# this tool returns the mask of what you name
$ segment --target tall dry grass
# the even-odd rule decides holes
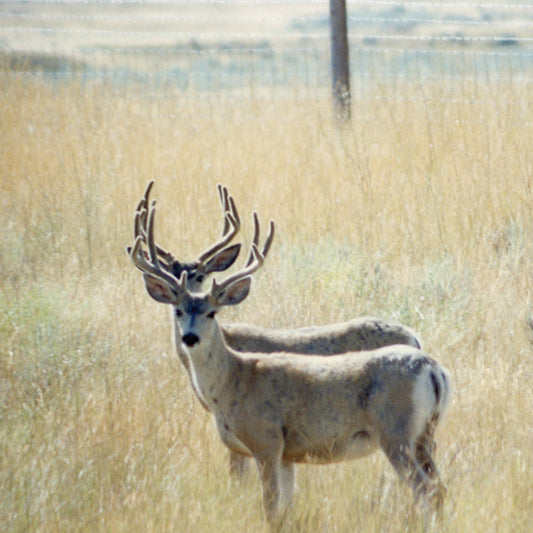
[[[183,257],[191,257],[217,237],[221,222],[215,184],[223,182],[235,197],[246,225],[242,238],[250,239],[250,210],[257,209],[263,221],[275,218],[278,230],[274,246],[248,300],[222,318],[245,320],[268,326],[292,326],[339,321],[367,313],[398,320],[420,331],[428,352],[450,369],[454,385],[453,405],[438,435],[438,460],[449,494],[439,531],[528,531],[533,519],[532,353],[533,349],[533,176],[531,101],[527,86],[479,84],[473,101],[445,96],[439,87],[424,86],[424,97],[404,98],[379,87],[367,100],[354,102],[353,122],[342,134],[332,125],[328,101],[247,101],[167,93],[151,96],[134,86],[126,90],[98,84],[67,84],[1,80],[0,120],[0,270],[0,523],[5,531],[265,531],[256,474],[244,485],[229,479],[226,454],[209,417],[198,405],[171,346],[168,311],[146,296],[141,279],[123,250],[131,242],[132,211],[148,180],[156,179],[158,241]],[[367,459],[333,466],[299,468],[296,506],[282,528],[286,531],[418,531],[422,526],[405,489],[381,454]]]

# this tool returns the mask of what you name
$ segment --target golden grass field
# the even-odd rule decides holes
[[[226,452],[208,415],[198,404],[173,349],[168,310],[152,301],[123,248],[132,241],[133,210],[149,179],[156,179],[153,195],[158,201],[157,240],[183,258],[191,258],[216,238],[222,225],[215,184],[224,183],[235,198],[244,222],[242,240],[250,241],[252,209],[258,210],[265,229],[269,217],[278,223],[274,245],[246,303],[222,313],[222,318],[280,327],[328,323],[370,314],[400,321],[418,331],[428,352],[451,371],[454,401],[437,433],[437,461],[449,492],[441,522],[431,529],[449,532],[527,532],[533,522],[533,155],[531,86],[477,83],[475,100],[444,98],[437,85],[424,87],[424,98],[405,99],[381,89],[384,100],[370,98],[353,102],[353,122],[341,133],[331,121],[329,100],[240,100],[174,94],[151,96],[134,87],[118,89],[97,83],[58,83],[6,77],[0,81],[0,272],[0,530],[14,532],[267,532],[261,509],[260,486],[254,471],[244,483],[230,479]],[[282,532],[421,531],[423,527],[411,497],[381,453],[359,461],[329,466],[299,466],[295,506],[282,527]]]

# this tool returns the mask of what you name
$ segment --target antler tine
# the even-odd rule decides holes
[[[146,216],[146,211],[142,205],[144,199],[139,202],[134,215],[134,242],[137,238],[141,238],[144,242],[145,236],[143,228],[144,224],[143,220]],[[130,254],[133,248],[129,246],[127,249],[128,254]]]
[[[143,232],[142,225],[143,227],[142,220],[143,213],[142,208],[138,207],[135,212],[134,217],[134,239],[135,239],[139,236],[143,236]]]
[[[149,203],[149,198],[151,190],[155,182],[154,180],[150,180],[148,184],[142,199],[141,198],[140,204],[141,204],[147,209],[148,209]]]
[[[136,212],[140,215],[138,222],[136,218],[134,232],[135,238],[141,230],[142,232],[146,226],[146,218],[149,206],[149,198],[151,190],[154,184],[154,180],[151,180],[148,184],[143,197],[139,201],[137,205]]]
[[[142,236],[145,241],[146,239],[146,233],[147,219],[149,208],[149,199],[150,193],[154,183],[154,180],[151,180],[148,184],[143,197],[139,201],[136,208],[135,212],[134,227],[134,240],[138,236]]]
[[[259,250],[256,244],[252,242],[250,256],[251,261],[240,271],[230,276],[220,283],[220,284],[213,280],[211,294],[221,293],[231,284],[241,279],[249,276],[258,270],[264,262],[264,257]]]
[[[221,236],[216,243],[204,251],[198,258],[198,262],[203,262],[227,245],[239,231],[241,226],[240,216],[239,215],[234,200],[228,192],[226,187],[219,184],[218,188],[220,199],[224,212],[224,223]]]
[[[272,244],[275,232],[275,225],[273,220],[270,220],[269,225],[269,232],[263,248],[262,255],[266,258],[267,255],[270,249],[271,245]]]
[[[159,265],[165,269],[171,272],[172,266],[175,260],[174,256],[169,252],[165,250],[159,246],[155,244],[153,236],[153,221],[155,216],[155,208],[156,202],[152,200],[152,205],[148,214],[147,224],[146,229],[146,237],[148,240],[148,247],[152,242],[152,248],[156,253],[155,257]],[[159,262],[161,260],[165,261],[163,265]],[[150,230],[152,234],[150,237]]]
[[[227,187],[222,185],[223,184],[218,184],[217,187],[219,194],[220,202],[222,206],[224,214],[231,213],[240,226],[240,216],[237,210],[233,197],[229,195]],[[230,224],[227,218],[224,216],[224,224],[222,232],[222,235],[224,235],[228,232],[230,228]]]
[[[269,228],[269,232],[261,253],[264,259],[267,256],[273,240],[275,232],[275,228],[274,221],[270,219]],[[253,214],[254,228],[254,233],[253,242],[258,248],[259,244],[260,228],[258,214],[254,210]],[[253,260],[252,249],[247,260],[246,265],[247,267]]]
[[[150,260],[156,268],[161,268],[158,257],[158,253],[157,248],[154,241],[154,233],[155,211],[156,203],[154,199],[151,205],[148,214],[146,232],[146,243],[148,247]]]
[[[232,196],[230,195],[228,196],[229,206],[229,211],[232,215],[236,221],[240,229],[240,222],[241,224],[240,216],[237,210],[235,202]]]
[[[148,208],[149,196],[155,180],[151,180],[148,185],[143,196],[139,201],[136,208],[135,213],[139,213]]]
[[[230,208],[228,197],[229,196],[227,188],[221,184],[217,184],[217,188],[219,195],[220,202],[224,213],[228,212]],[[226,234],[230,227],[230,223],[224,215],[224,224],[222,232],[222,235]]]
[[[148,185],[143,196],[137,205],[134,226],[134,238],[140,235],[146,243],[147,239],[147,231],[149,208],[149,199],[151,190],[154,184],[154,180],[151,180]],[[157,254],[160,260],[165,262],[161,266],[170,272],[171,266],[175,259],[173,255],[169,252],[157,245],[156,246]]]

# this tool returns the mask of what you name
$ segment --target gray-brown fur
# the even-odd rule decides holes
[[[229,346],[238,351],[245,352],[261,352],[265,353],[285,351],[302,354],[321,355],[330,355],[374,349],[395,344],[403,344],[419,348],[421,345],[415,334],[408,328],[390,321],[371,317],[361,317],[346,322],[295,329],[270,329],[242,323],[221,324],[225,339]]]

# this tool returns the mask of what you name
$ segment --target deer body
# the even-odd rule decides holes
[[[383,414],[398,424],[397,432],[414,440],[426,430],[425,423],[435,412],[439,412],[446,397],[447,377],[434,361],[416,349],[400,346],[387,347],[376,351],[352,353],[327,357],[296,357],[290,353],[271,354],[267,357],[251,353],[239,353],[224,345],[223,339],[217,334],[217,340],[209,343],[209,348],[193,347],[187,349],[198,388],[210,410],[214,414],[222,441],[234,452],[252,456],[280,448],[282,460],[299,463],[328,463],[353,459],[372,453],[385,438],[381,426]],[[435,394],[433,382],[439,391]]]
[[[272,354],[272,364],[281,357],[277,352],[286,352],[294,354],[331,356],[344,353],[348,358],[365,360],[363,350],[370,350],[392,345],[399,344],[420,348],[420,344],[416,336],[410,329],[398,324],[376,318],[362,317],[345,322],[312,327],[293,329],[269,329],[243,323],[221,324],[223,339],[228,346],[238,352],[252,352],[246,362],[253,361],[252,353]],[[223,425],[217,424],[221,438],[230,450],[230,470],[241,477],[247,468],[245,456],[253,455],[243,446],[230,445],[234,440],[228,434]],[[201,404],[206,410],[215,413],[202,393],[199,384],[194,380],[194,375],[186,349],[176,333],[175,344],[176,350],[187,371],[192,387]],[[375,444],[364,433],[352,441],[351,447],[367,449]],[[239,372],[241,372],[241,365],[237,365]]]

